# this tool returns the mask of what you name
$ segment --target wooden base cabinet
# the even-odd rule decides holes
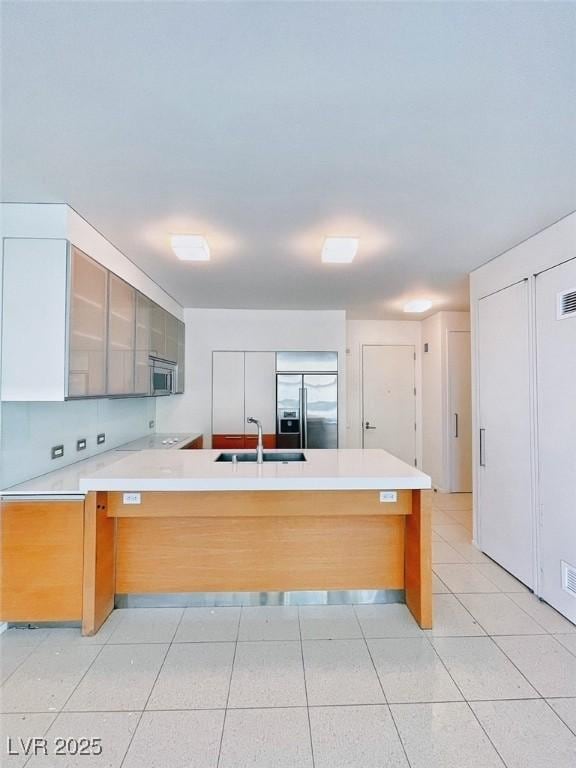
[[[38,501],[22,500],[0,501],[0,621],[17,622],[66,621],[80,621],[82,617],[83,548],[84,536],[84,502],[80,500]]]

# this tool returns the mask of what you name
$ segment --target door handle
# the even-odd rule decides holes
[[[371,426],[369,421],[366,421],[365,424],[365,429],[368,430],[375,430],[376,428],[375,426]]]
[[[480,428],[479,435],[480,439],[479,446],[479,462],[481,467],[486,467],[485,454],[485,428]]]
[[[454,437],[457,438],[459,437],[459,420],[458,413],[454,413],[455,421],[455,432]]]

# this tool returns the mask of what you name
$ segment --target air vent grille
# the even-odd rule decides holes
[[[563,589],[574,597],[576,597],[576,567],[573,566],[561,560],[562,574],[562,585]]]
[[[576,317],[576,289],[572,289],[558,294],[558,319],[564,319],[570,317]]]

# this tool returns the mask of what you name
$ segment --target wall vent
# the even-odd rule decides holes
[[[576,597],[576,567],[569,564],[564,561],[561,561],[562,577],[562,588],[574,597]]]
[[[576,317],[576,288],[562,292],[557,295],[557,319],[565,319],[569,317]]]

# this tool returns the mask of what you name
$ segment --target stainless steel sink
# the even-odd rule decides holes
[[[305,455],[300,452],[264,452],[263,459],[264,463],[271,462],[282,463],[307,461]],[[236,462],[241,463],[247,462],[256,463],[258,454],[250,452],[227,452],[219,454],[215,460],[217,462],[228,462],[232,463]]]

